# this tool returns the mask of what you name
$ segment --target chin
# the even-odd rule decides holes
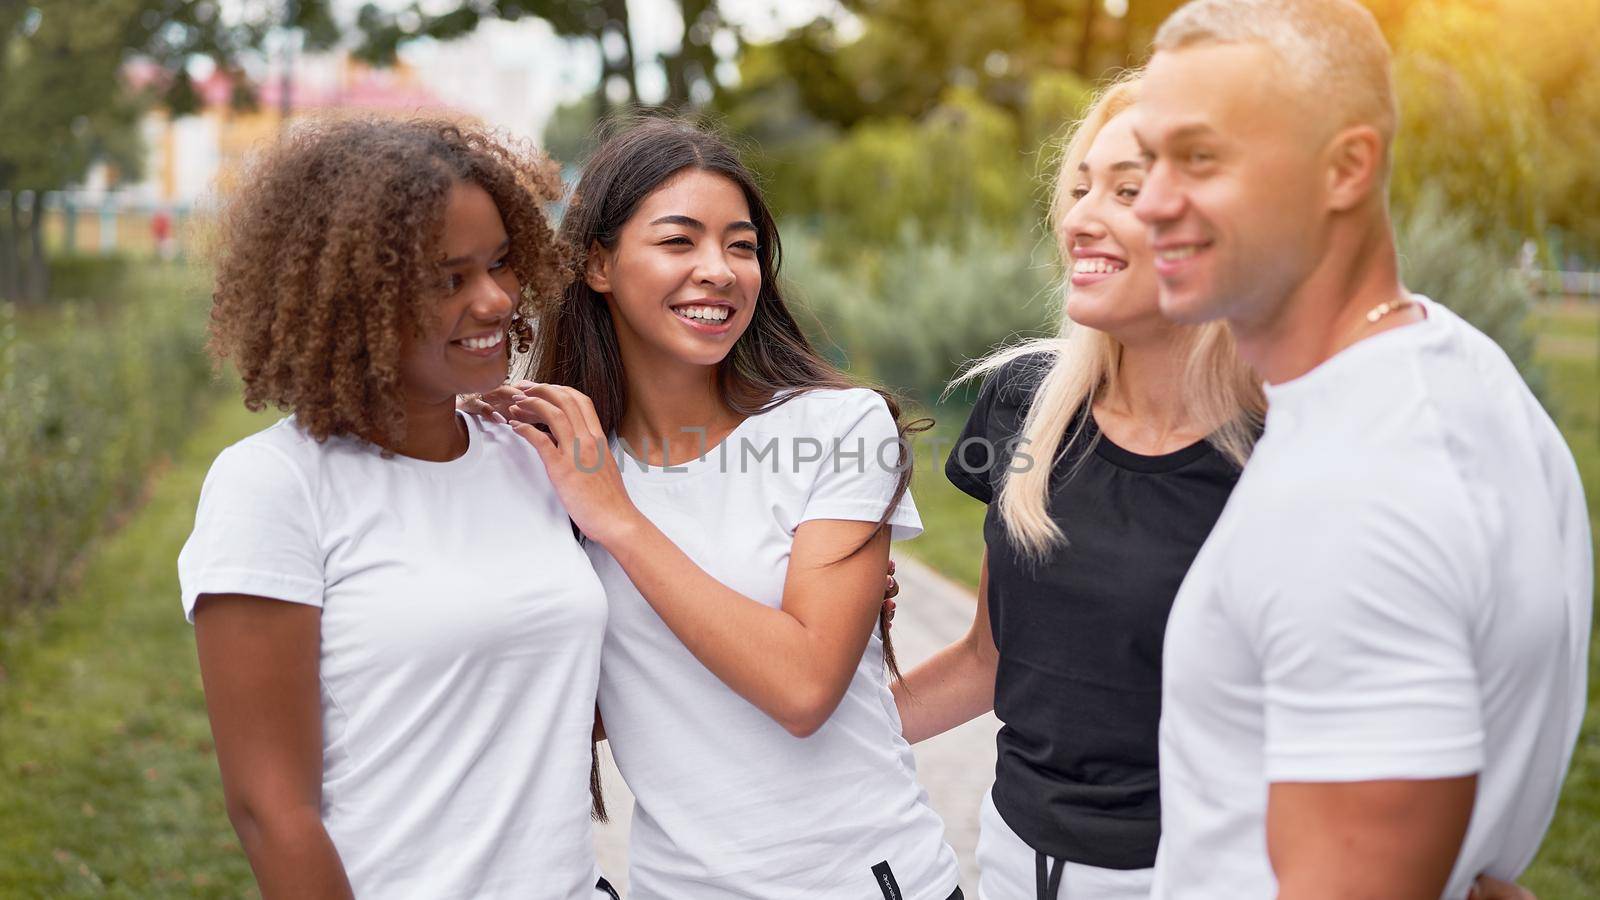
[[[1163,283],[1160,290],[1159,303],[1161,313],[1168,320],[1182,324],[1195,325],[1223,318],[1223,304],[1197,285],[1174,286]]]

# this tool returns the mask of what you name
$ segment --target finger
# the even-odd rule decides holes
[[[898,596],[900,588],[896,580],[892,576],[887,579],[886,598],[893,598]]]
[[[597,416],[587,398],[580,392],[570,387],[546,384],[538,384],[528,391],[528,396],[542,398],[558,406],[568,418],[578,438],[578,447],[594,446],[597,454],[593,462],[596,466],[604,463],[598,454],[609,453],[608,437],[601,428]]]
[[[896,565],[895,561],[891,558],[888,563],[888,574],[892,576],[896,571]]]
[[[886,602],[886,616],[890,621],[894,618],[897,606],[892,599]]]
[[[514,418],[531,425],[542,424],[548,428],[557,446],[563,448],[571,448],[577,437],[567,416],[559,407],[541,398],[530,396],[511,407]]]
[[[576,429],[584,430],[596,437],[601,437],[601,430],[591,405],[586,415],[584,404],[589,401],[582,393],[570,387],[547,384],[536,384],[526,392],[530,396],[536,396],[555,404],[567,414]]]
[[[521,421],[514,421],[509,424],[514,432],[532,445],[548,469],[553,461],[553,456],[558,456],[559,452],[554,442],[549,435],[533,426]]]
[[[513,404],[523,398],[521,392],[508,386],[502,385],[481,396],[482,400],[497,411],[503,414]]]
[[[603,438],[609,438],[602,426],[592,400],[587,394],[574,390],[573,394],[578,407],[593,434]]]

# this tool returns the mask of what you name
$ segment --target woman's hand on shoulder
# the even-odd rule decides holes
[[[464,395],[458,399],[457,409],[472,415],[501,424],[508,424],[510,417],[510,408],[527,397],[526,391],[534,386],[534,382],[522,380],[515,382],[509,382],[484,394]]]
[[[625,539],[644,519],[628,495],[621,474],[589,397],[570,387],[546,384],[529,383],[521,399],[509,405],[507,417],[516,433],[532,444],[539,454],[569,516],[586,536],[604,546]]]

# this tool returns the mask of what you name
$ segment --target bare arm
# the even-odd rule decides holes
[[[700,568],[650,522],[641,516],[632,528],[602,542],[673,633],[719,679],[797,736],[807,736],[820,728],[840,702],[857,667],[883,601],[883,581],[889,545],[887,532],[876,536],[859,554],[839,560],[872,532],[873,523],[830,520],[807,521],[797,529],[780,608],[773,609],[723,585]]]
[[[987,556],[985,552],[982,565],[974,620],[968,632],[961,638],[935,654],[908,674],[903,684],[894,684],[893,689],[906,740],[915,743],[945,732],[993,709],[995,680],[998,656],[991,631],[987,597],[988,579]]]
[[[820,728],[840,702],[861,659],[883,601],[889,546],[888,529],[874,535],[875,523],[827,519],[803,522],[796,530],[780,607],[775,609],[730,589],[705,572],[632,504],[589,398],[570,388],[536,384],[512,410],[516,432],[534,445],[572,521],[590,538],[609,551],[670,630],[717,677],[796,736],[807,736]]]
[[[350,898],[353,894],[340,858],[320,819],[322,760],[319,674],[320,608],[244,595],[203,595],[195,611],[195,630],[201,671],[229,818],[243,845],[264,898]]]
[[[1475,798],[1476,775],[1426,780],[1391,780],[1342,783],[1273,783],[1269,790],[1267,818],[1268,852],[1279,883],[1279,897],[1288,900],[1440,897],[1463,841]]]

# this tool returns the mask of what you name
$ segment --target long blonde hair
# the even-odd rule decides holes
[[[1094,400],[1115,389],[1123,346],[1109,334],[1071,322],[1063,303],[1058,334],[1003,348],[974,363],[951,382],[951,386],[991,373],[1018,358],[1042,352],[1054,358],[1028,406],[1017,447],[1036,461],[1026,468],[1008,467],[998,496],[1001,518],[1016,544],[1034,558],[1065,542],[1065,534],[1046,512],[1053,462],[1064,457],[1085,432]],[[1224,324],[1217,322],[1185,327],[1181,352],[1185,353],[1184,402],[1194,421],[1208,428],[1208,441],[1233,463],[1242,468],[1252,449],[1266,407],[1259,381],[1238,356],[1230,333]],[[1136,103],[1140,73],[1132,70],[1108,86],[1094,99],[1085,115],[1067,132],[1053,189],[1049,218],[1063,264],[1070,260],[1068,241],[1059,224],[1073,203],[1072,182],[1094,139],[1109,121]],[[1062,299],[1071,284],[1065,282]]]

